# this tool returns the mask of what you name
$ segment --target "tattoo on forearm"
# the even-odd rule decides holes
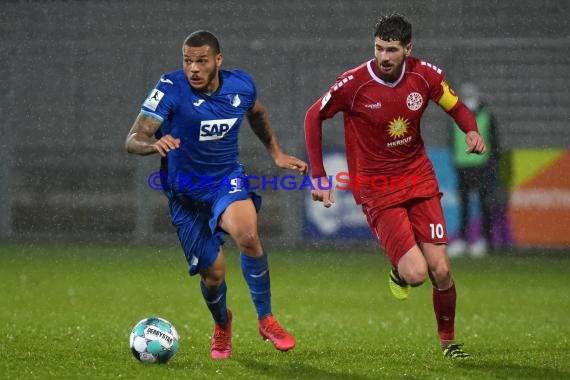
[[[156,132],[160,126],[160,122],[156,119],[142,114],[137,117],[137,118],[131,132],[134,133],[141,133],[149,137],[153,137]]]
[[[259,115],[251,116],[249,120],[252,129],[256,135],[260,140],[266,147],[270,147],[273,137],[273,133],[267,115],[263,114],[257,114]]]
[[[156,150],[154,146],[155,141],[154,136],[155,132],[159,129],[161,124],[158,120],[140,113],[132,127],[127,137],[126,146],[128,152],[143,155],[156,153]]]

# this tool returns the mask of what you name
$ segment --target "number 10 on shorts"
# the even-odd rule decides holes
[[[439,224],[434,224],[432,223],[428,226],[430,226],[431,238],[433,239],[437,238],[439,239],[443,238],[444,234],[444,230],[442,224],[438,223]]]

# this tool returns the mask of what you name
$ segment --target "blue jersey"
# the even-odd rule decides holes
[[[168,175],[170,188],[185,193],[201,188],[204,183],[218,183],[225,180],[226,176],[240,167],[238,137],[242,121],[246,113],[256,102],[256,89],[254,81],[248,73],[238,70],[220,70],[220,86],[214,94],[207,94],[196,91],[191,87],[182,69],[162,76],[141,107],[141,112],[163,122],[156,134],[157,138],[169,134],[181,140],[180,147],[168,153],[166,158],[162,159],[161,171]]]

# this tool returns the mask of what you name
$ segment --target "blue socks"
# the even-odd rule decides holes
[[[250,257],[241,252],[240,259],[243,275],[249,287],[251,295],[253,301],[258,315],[258,319],[260,320],[267,316],[272,314],[271,309],[271,302],[270,281],[267,256],[265,253],[259,257]]]
[[[240,260],[243,274],[250,290],[251,297],[255,306],[259,321],[267,316],[272,314],[271,305],[270,279],[269,275],[267,255],[265,254],[256,258],[240,253]],[[227,288],[225,279],[217,289],[209,290],[201,279],[200,286],[205,302],[210,311],[215,322],[220,325],[225,325],[229,322],[226,303],[226,298]]]
[[[229,322],[228,319],[228,315],[226,303],[226,299],[227,287],[224,279],[220,286],[213,290],[209,290],[201,279],[200,285],[203,296],[215,322],[220,325],[225,325]]]

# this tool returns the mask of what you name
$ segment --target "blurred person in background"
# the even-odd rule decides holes
[[[274,318],[272,312],[269,270],[267,256],[259,237],[257,223],[257,213],[261,205],[261,198],[245,186],[246,172],[239,160],[238,137],[242,120],[247,118],[252,129],[268,151],[277,167],[306,173],[308,166],[305,162],[283,152],[272,129],[266,109],[257,98],[256,86],[252,77],[242,70],[221,70],[223,60],[218,39],[210,32],[202,30],[190,34],[182,44],[183,69],[163,75],[142,105],[141,110],[125,140],[128,153],[146,155],[158,153],[161,157],[161,182],[169,204],[171,221],[175,227],[188,264],[190,276],[201,274],[200,285],[203,297],[215,323],[209,355],[214,359],[224,359],[230,357],[232,350],[232,314],[226,305],[225,261],[222,247],[224,235],[229,234],[241,251],[240,258],[242,271],[258,315],[258,331],[263,338],[270,340],[279,351],[286,351],[295,347],[295,340]]]
[[[375,57],[341,75],[333,86],[308,109],[305,119],[305,134],[313,184],[312,197],[328,208],[334,203],[333,190],[323,164],[322,149],[322,123],[339,112],[343,112],[346,152],[349,174],[352,180],[352,192],[357,204],[361,205],[370,227],[393,266],[388,279],[391,292],[399,300],[407,299],[411,287],[420,286],[428,277],[432,285],[432,299],[440,346],[445,357],[463,358],[468,356],[460,344],[455,342],[455,330],[456,290],[446,250],[448,241],[444,217],[440,201],[441,194],[432,164],[426,153],[420,130],[420,120],[430,100],[436,103],[457,122],[467,146],[465,153],[484,154],[485,142],[478,132],[474,116],[447,84],[441,68],[412,56],[412,26],[402,15],[393,14],[381,18],[376,25],[374,33],[374,45]]]
[[[499,173],[500,151],[498,128],[495,117],[482,100],[479,89],[474,83],[464,83],[460,87],[458,92],[466,106],[474,113],[479,131],[486,143],[489,154],[483,155],[465,155],[466,146],[463,134],[452,121],[452,141],[453,160],[456,170],[458,183],[459,209],[459,227],[457,239],[451,242],[448,249],[449,257],[458,257],[468,254],[473,257],[481,257],[486,255],[493,243],[492,233],[494,205],[502,203],[499,189],[502,188]],[[477,194],[480,207],[480,236],[470,241],[468,237],[469,223],[469,202],[472,194]]]

